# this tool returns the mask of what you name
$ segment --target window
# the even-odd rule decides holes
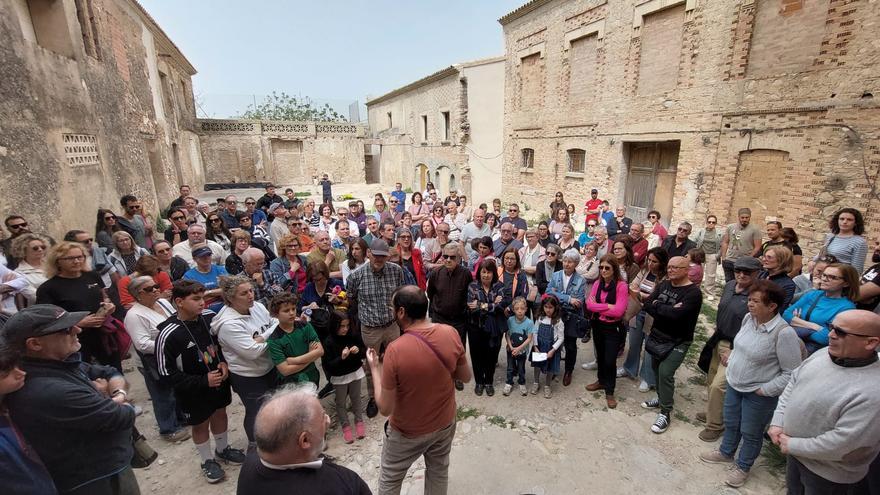
[[[393,126],[392,112],[388,112],[386,113],[387,121],[387,128],[392,128]]]
[[[441,113],[443,125],[443,141],[449,141],[451,136],[450,127],[450,112],[446,111]]]
[[[36,41],[38,45],[53,52],[70,58],[74,58],[73,46],[68,28],[63,0],[27,0],[27,8]]]
[[[421,118],[422,139],[423,143],[428,141],[428,119],[427,115],[422,115]]]
[[[581,149],[571,149],[567,151],[568,159],[568,173],[584,173],[585,165],[585,150]]]
[[[81,30],[85,53],[90,56],[101,61],[100,49],[97,26],[94,11],[91,0],[75,0],[76,11]]]
[[[534,150],[529,148],[525,148],[521,150],[522,157],[522,161],[521,168],[528,169],[533,169],[534,163]]]
[[[166,119],[173,120],[174,114],[172,89],[171,84],[166,74],[159,72],[160,82],[163,95],[164,111]]]

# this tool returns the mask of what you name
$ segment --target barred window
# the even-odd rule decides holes
[[[521,150],[522,156],[522,161],[521,168],[532,169],[534,165],[534,150],[529,148],[525,148]]]
[[[584,173],[585,167],[585,150],[581,149],[571,149],[567,151],[568,157],[568,172],[573,173]]]

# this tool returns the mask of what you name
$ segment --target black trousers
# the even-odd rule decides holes
[[[788,495],[854,495],[858,493],[856,490],[856,484],[842,484],[833,482],[819,476],[811,471],[794,457],[788,454],[787,458],[786,479],[787,491]]]
[[[71,491],[65,492],[68,495],[140,495],[139,485],[131,467],[127,467],[118,473],[113,475],[87,484]]]
[[[564,368],[564,373],[572,373],[577,363],[577,343],[580,337],[564,335],[563,347],[565,351]]]
[[[260,377],[250,377],[238,375],[230,372],[229,377],[232,388],[240,398],[245,408],[245,415],[243,423],[244,429],[249,442],[254,442],[254,425],[257,413],[265,397],[274,387],[276,383],[276,370],[272,369],[266,374]]]
[[[450,325],[456,329],[460,337],[462,345],[466,348],[467,336],[467,325],[466,321],[446,317],[446,316],[435,313],[431,315],[432,322]]]
[[[624,339],[623,335],[620,331],[619,323],[608,323],[593,319],[592,324],[592,332],[598,370],[598,380],[605,390],[606,395],[613,395],[615,390],[616,382],[616,366],[618,353],[620,346]]]
[[[470,338],[470,351],[475,384],[478,385],[492,385],[494,381],[494,375],[501,346],[500,341],[495,345],[490,345],[490,335],[481,328],[469,326],[467,331]]]
[[[724,273],[725,279],[725,283],[729,282],[735,278],[734,269],[734,261],[728,260],[726,259],[722,261],[722,266]]]

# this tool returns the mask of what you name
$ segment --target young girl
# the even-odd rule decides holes
[[[545,361],[531,361],[534,369],[534,383],[531,390],[532,395],[536,395],[540,386],[540,378],[542,371],[545,376],[544,397],[549,399],[552,395],[550,384],[554,376],[560,373],[560,356],[558,352],[563,343],[564,327],[561,317],[561,310],[559,301],[554,295],[545,295],[541,303],[540,318],[534,323],[533,332],[536,336],[533,342],[532,351],[548,354]]]
[[[511,394],[514,374],[518,375],[519,390],[522,396],[527,396],[525,369],[525,362],[533,339],[534,329],[534,322],[526,316],[528,305],[524,297],[518,297],[513,300],[512,305],[514,315],[508,318],[508,330],[505,336],[507,351],[507,378],[503,391],[503,395],[507,396]]]
[[[362,365],[362,359],[365,355],[365,346],[360,336],[350,333],[349,328],[350,321],[347,314],[338,310],[333,312],[333,325],[337,328],[324,340],[325,352],[324,363],[329,379],[335,390],[335,399],[338,421],[342,428],[344,441],[349,444],[353,442],[354,438],[346,407],[347,399],[351,398],[351,406],[355,419],[355,432],[358,439],[363,439],[365,435],[365,426],[363,421],[361,403],[361,384],[365,374]]]
[[[267,341],[269,354],[278,372],[280,384],[312,382],[317,388],[319,384],[320,374],[315,364],[316,360],[323,355],[324,351],[319,338],[313,326],[309,323],[303,323],[301,319],[297,317],[297,297],[293,294],[285,292],[274,297],[270,304],[270,314],[279,321]]]
[[[705,252],[700,248],[693,248],[688,251],[687,256],[689,262],[688,277],[692,283],[700,287],[704,273],[703,268],[706,258]]]

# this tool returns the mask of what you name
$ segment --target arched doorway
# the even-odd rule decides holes
[[[419,163],[416,167],[414,177],[416,183],[414,185],[414,190],[420,191],[424,191],[426,189],[426,185],[429,180],[430,174],[427,166],[423,163]]]
[[[456,177],[454,174],[450,174],[449,178],[449,182],[448,189],[450,191],[454,190],[458,191],[458,187],[456,179]]]

